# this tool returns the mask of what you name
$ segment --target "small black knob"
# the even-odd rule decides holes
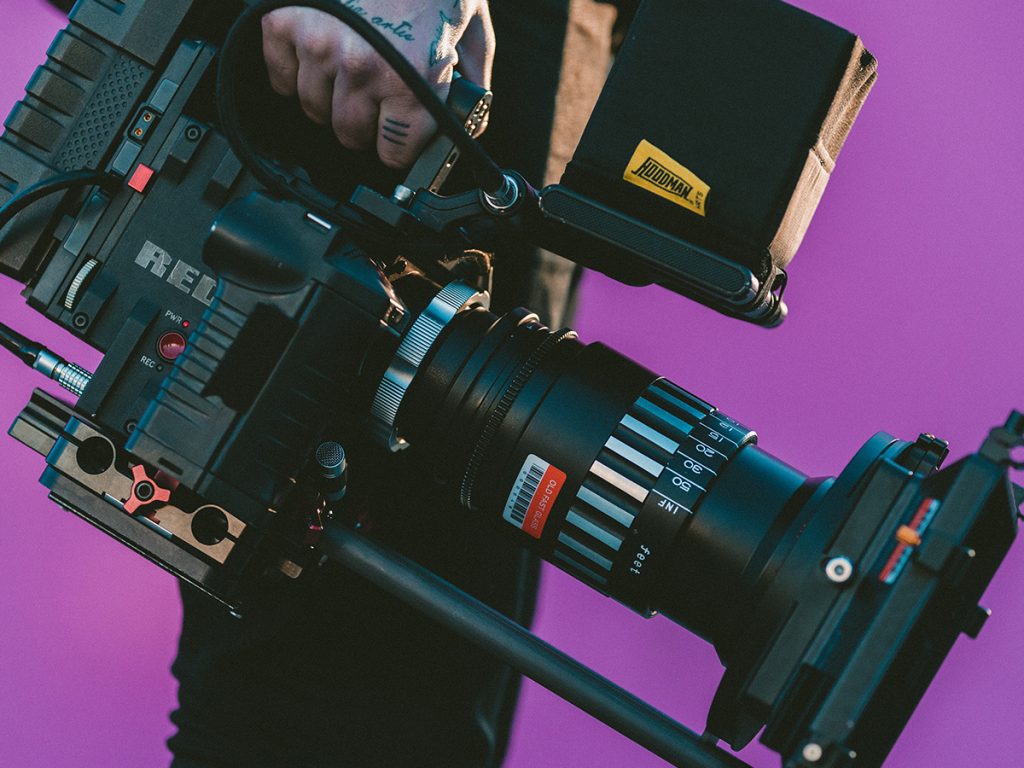
[[[324,498],[331,502],[340,501],[345,495],[347,484],[347,463],[344,449],[337,441],[325,441],[318,446],[315,453],[315,458],[322,481],[321,488]]]

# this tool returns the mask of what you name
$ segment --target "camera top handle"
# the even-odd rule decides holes
[[[217,99],[220,127],[236,155],[253,175],[270,190],[282,196],[295,198],[319,212],[326,213],[319,202],[284,184],[281,179],[268,171],[242,133],[237,106],[235,82],[241,57],[245,49],[245,36],[256,30],[259,20],[268,13],[284,7],[308,7],[330,15],[347,25],[373,47],[376,52],[388,63],[439,126],[439,130],[453,141],[471,167],[477,185],[488,195],[499,196],[509,186],[505,174],[467,130],[465,126],[435,93],[414,68],[376,28],[353,9],[332,0],[263,0],[252,5],[241,14],[230,30],[222,48],[217,73]]]

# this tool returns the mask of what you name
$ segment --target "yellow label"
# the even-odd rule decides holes
[[[642,140],[636,149],[623,175],[624,180],[660,196],[701,216],[705,216],[705,206],[710,187],[692,172],[646,140]]]

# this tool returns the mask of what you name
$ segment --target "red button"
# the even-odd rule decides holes
[[[128,186],[141,194],[144,192],[154,174],[154,170],[144,165],[140,164],[135,171],[128,183]]]
[[[173,330],[162,335],[159,339],[157,345],[157,351],[160,357],[169,362],[172,362],[178,358],[184,350],[186,343],[186,338],[180,333]]]

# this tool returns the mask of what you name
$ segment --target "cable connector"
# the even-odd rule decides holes
[[[93,374],[77,364],[63,360],[48,350],[44,348],[32,367],[36,370],[42,372],[55,381],[63,388],[78,397],[82,395],[90,382]]]
[[[65,360],[37,342],[32,341],[5,325],[0,323],[0,345],[31,367],[57,382],[62,387],[76,396],[80,397],[92,379],[92,373],[74,363]]]

